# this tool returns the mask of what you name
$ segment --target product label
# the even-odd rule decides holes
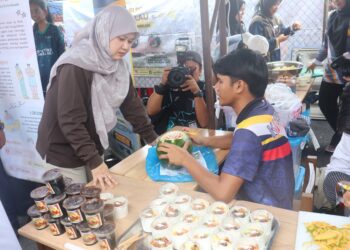
[[[52,234],[55,236],[60,234],[60,232],[56,224],[53,223],[49,225],[49,228]]]
[[[95,244],[97,240],[95,235],[93,233],[89,232],[85,233],[81,232],[82,238],[85,245],[91,245]]]
[[[111,250],[111,248],[107,239],[104,239],[99,241],[99,245],[101,250]]]
[[[72,227],[65,227],[66,231],[67,234],[69,239],[76,239],[77,237],[77,235],[75,231]]]
[[[67,210],[67,212],[69,219],[72,223],[79,223],[83,221],[83,217],[80,211],[80,209],[75,209],[77,210]]]
[[[52,194],[56,194],[52,187],[50,183],[46,183],[47,188],[48,188],[50,193]]]
[[[43,217],[39,217],[37,218],[33,218],[32,220],[34,225],[36,229],[42,229],[46,227],[47,226],[47,222]]]
[[[48,210],[48,208],[46,204],[43,200],[39,201],[35,201],[36,206],[38,210],[42,213],[46,213]]]
[[[87,222],[90,228],[99,228],[103,224],[100,213],[96,213],[98,214],[90,215],[85,214],[86,218]]]
[[[48,205],[49,211],[50,209],[50,215],[51,213],[52,218],[58,218],[63,216],[63,213],[59,204],[60,203],[55,203],[57,204]]]

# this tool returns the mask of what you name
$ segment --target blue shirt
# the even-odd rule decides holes
[[[294,180],[292,154],[290,146],[283,127],[279,125],[278,118],[275,114],[273,107],[263,99],[256,99],[247,105],[237,118],[237,127],[234,133],[231,149],[221,172],[243,178],[244,182],[239,191],[236,198],[287,209],[292,209],[292,205],[294,189]]]
[[[47,86],[49,81],[50,73],[52,67],[61,54],[65,51],[65,46],[62,32],[60,31],[58,27],[50,23],[49,22],[45,32],[40,32],[37,24],[34,24],[33,30],[39,68],[42,86],[43,91],[45,96]]]

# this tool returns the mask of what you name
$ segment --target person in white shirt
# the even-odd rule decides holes
[[[345,86],[343,94],[341,98],[341,103],[340,110],[338,118],[338,125],[339,129],[342,133],[341,139],[335,150],[327,167],[326,171],[326,175],[323,186],[324,193],[328,200],[332,205],[337,205],[337,198],[335,189],[336,185],[339,181],[350,181],[350,83],[349,83]],[[349,206],[350,208],[350,194],[348,191],[344,198],[344,205]],[[350,81],[350,77],[346,77],[346,80]]]

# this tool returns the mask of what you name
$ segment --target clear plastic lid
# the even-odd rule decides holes
[[[42,199],[46,197],[49,193],[49,189],[45,186],[40,186],[42,187],[39,187],[31,191],[30,196],[33,199]]]
[[[84,232],[92,231],[91,230],[89,227],[87,222],[82,222],[76,225],[78,230]]]
[[[78,195],[80,196],[75,196],[69,197],[63,201],[63,207],[68,210],[70,210],[78,208],[83,204],[85,203],[86,199],[82,196]]]
[[[105,224],[99,228],[92,231],[97,235],[95,236],[102,237],[107,236],[111,234],[112,233],[114,233],[115,229],[115,225],[111,223],[107,223]]]
[[[50,195],[46,197],[45,198],[44,200],[46,204],[50,205],[53,204],[58,203],[62,201],[66,198],[66,194],[64,193],[63,193],[59,195]]]
[[[63,176],[60,170],[56,168],[54,169],[52,169],[48,171],[43,174],[42,178],[44,182],[50,182],[50,181],[58,179],[63,177]]]
[[[32,218],[36,218],[41,216],[41,214],[39,210],[37,209],[36,205],[32,205],[27,211],[28,216]]]
[[[90,200],[89,200],[84,203],[81,207],[81,208],[84,213],[91,214],[99,213],[99,212],[103,211],[104,204],[102,200],[97,198],[95,198]]]
[[[82,192],[81,191],[85,186],[85,184],[83,183],[73,183],[68,186],[66,190],[66,194],[71,195],[78,195]]]
[[[90,198],[99,197],[100,193],[101,193],[101,189],[97,187],[93,186],[86,186],[88,187],[84,187],[81,191],[81,195],[82,195],[87,198]]]

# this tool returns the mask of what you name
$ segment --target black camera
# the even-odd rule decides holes
[[[168,83],[169,87],[175,89],[180,87],[186,80],[186,75],[192,75],[193,71],[190,68],[183,66],[172,67],[171,69],[168,76]]]
[[[331,63],[331,67],[336,70],[339,75],[340,73],[340,78],[342,81],[342,77],[345,76],[350,76],[350,60],[346,58],[343,56],[339,56]]]

